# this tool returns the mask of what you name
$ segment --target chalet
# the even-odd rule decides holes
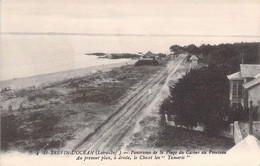
[[[154,54],[150,51],[147,52],[147,53],[143,55],[143,58],[153,58],[157,55]]]
[[[157,58],[156,60],[156,55],[154,54],[150,51],[147,52],[147,53],[142,56],[143,57],[139,59],[135,64],[135,66],[142,66],[144,65],[155,66],[159,65],[159,62]]]
[[[233,107],[237,107],[242,106],[246,108],[249,106],[250,101],[252,101],[254,105],[260,105],[260,96],[259,98],[260,90],[260,65],[258,64],[241,64],[240,67],[240,71],[227,76],[230,82],[230,105]]]

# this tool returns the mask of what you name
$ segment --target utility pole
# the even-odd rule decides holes
[[[241,62],[243,65],[244,63],[244,53],[241,53],[241,59],[242,57]]]
[[[252,117],[253,111],[252,101],[250,101],[249,114],[249,135],[253,135],[253,121]]]

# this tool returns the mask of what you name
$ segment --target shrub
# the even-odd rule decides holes
[[[203,123],[207,129],[216,131],[213,129],[221,124],[221,119],[223,119],[229,107],[228,98],[229,87],[227,79],[225,75],[223,75],[221,70],[212,66],[210,67],[206,67],[194,70],[192,70],[188,73],[176,84],[171,88],[171,97],[162,105],[162,109],[166,110],[171,114],[175,114],[181,120],[182,124],[188,127],[196,126],[198,122],[199,123]]]

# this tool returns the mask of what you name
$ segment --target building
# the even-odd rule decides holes
[[[242,106],[247,108],[249,105],[250,101],[254,101],[253,102],[255,106],[259,101],[260,87],[259,82],[260,69],[260,65],[258,64],[241,64],[240,67],[240,71],[227,76],[230,82],[230,105],[233,107],[237,107]]]
[[[192,55],[190,59],[191,61],[191,68],[195,68],[198,64],[198,58],[194,55]]]
[[[244,89],[248,92],[248,98],[247,102],[250,103],[250,101],[252,101],[252,105],[254,106],[258,106],[260,109],[260,74],[258,74],[255,78],[250,81],[249,81],[244,84],[243,85]]]
[[[154,54],[150,51],[147,52],[147,53],[142,56],[143,57],[139,59],[135,64],[135,66],[142,66],[146,65],[147,67],[147,65],[151,66],[155,66],[159,65],[158,57],[157,59],[155,54]]]
[[[143,58],[151,58],[155,57],[155,53],[154,55],[151,51],[149,51],[143,55]]]

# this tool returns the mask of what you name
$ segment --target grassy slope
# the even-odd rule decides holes
[[[147,66],[135,67],[131,65],[115,68],[109,72],[92,74],[84,77],[62,81],[37,89],[33,88],[27,88],[22,90],[5,92],[1,98],[1,110],[2,114],[1,121],[1,140],[2,150],[35,151],[41,149],[61,148],[65,146],[67,141],[75,139],[77,132],[86,128],[93,129],[102,123],[107,117],[113,113],[120,104],[122,99],[142,82],[147,80],[162,68],[161,66],[153,67]]]

